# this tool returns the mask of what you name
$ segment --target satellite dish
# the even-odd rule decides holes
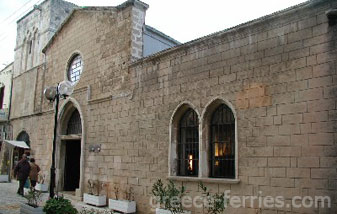
[[[69,81],[63,81],[59,84],[58,89],[58,91],[61,96],[70,96],[73,92],[74,87],[73,86],[71,82]]]
[[[56,87],[54,86],[50,87],[49,87],[44,90],[44,95],[49,101],[53,101],[55,99],[56,95]]]

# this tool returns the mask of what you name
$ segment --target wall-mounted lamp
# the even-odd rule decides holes
[[[89,148],[89,152],[96,152],[97,153],[101,151],[101,144],[97,145],[90,145]]]

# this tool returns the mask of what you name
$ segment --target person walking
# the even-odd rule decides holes
[[[30,161],[30,167],[31,167],[29,176],[32,188],[33,186],[34,188],[36,184],[38,179],[38,174],[40,170],[40,167],[35,163],[35,159],[33,158],[31,158]]]
[[[18,194],[23,196],[24,194],[24,187],[25,183],[28,178],[31,168],[29,163],[27,159],[27,155],[25,154],[23,154],[22,158],[15,167],[14,171],[14,175],[19,181],[19,187],[17,192]]]

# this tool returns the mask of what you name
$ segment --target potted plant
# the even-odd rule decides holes
[[[135,213],[136,211],[136,203],[134,200],[134,195],[132,187],[127,188],[126,187],[124,192],[125,196],[124,201],[123,199],[119,199],[119,186],[117,183],[115,186],[114,184],[114,189],[115,199],[109,199],[109,208],[115,211],[118,211],[124,213]]]
[[[26,203],[22,203],[20,207],[20,214],[44,214],[43,209],[43,208],[38,206],[38,204],[40,200],[41,193],[32,189],[30,189],[27,194],[26,193],[24,197],[29,201]]]
[[[101,188],[104,184],[98,181],[94,181],[90,179],[88,181],[88,187],[89,191],[88,193],[84,193],[83,198],[83,202],[91,205],[98,206],[106,206],[106,196],[104,195],[100,195],[100,190]]]
[[[211,194],[208,190],[206,186],[201,182],[198,184],[202,191],[203,197],[207,203],[206,207],[204,203],[203,204],[203,213],[212,214],[219,214],[223,213],[226,207],[226,203],[227,203],[224,193],[220,194],[219,193]]]
[[[69,200],[65,199],[62,197],[56,197],[48,200],[43,208],[43,210],[45,213],[46,214],[77,214],[78,212],[73,206]]]
[[[48,187],[45,183],[44,185],[45,177],[45,175],[43,175],[39,174],[38,177],[38,181],[35,187],[36,190],[43,192],[48,192]]]
[[[174,182],[170,180],[168,184],[165,186],[161,180],[162,179],[159,179],[153,184],[152,189],[152,194],[156,197],[156,201],[159,203],[160,207],[156,209],[156,214],[189,214],[192,212],[183,210],[182,203],[182,198],[184,195],[185,191],[185,187],[183,186],[179,189],[175,186]]]

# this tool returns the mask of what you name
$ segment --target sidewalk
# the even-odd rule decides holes
[[[12,183],[0,183],[0,214],[20,214],[20,203],[26,203],[27,201],[24,197],[20,196],[15,192],[17,192],[18,184],[16,180],[13,180]],[[85,207],[87,209],[93,209],[102,211],[107,209],[109,207],[99,208],[85,204],[81,201],[77,201],[64,195],[66,199],[70,199],[72,203],[75,207],[77,210],[81,210]],[[43,193],[42,200],[42,201],[46,201],[48,198],[49,194],[47,193]]]
[[[17,181],[13,181],[12,183],[0,183],[0,214],[19,214],[20,212],[20,203],[24,203],[27,201],[24,197],[20,196],[16,193],[17,191],[18,185]]]

